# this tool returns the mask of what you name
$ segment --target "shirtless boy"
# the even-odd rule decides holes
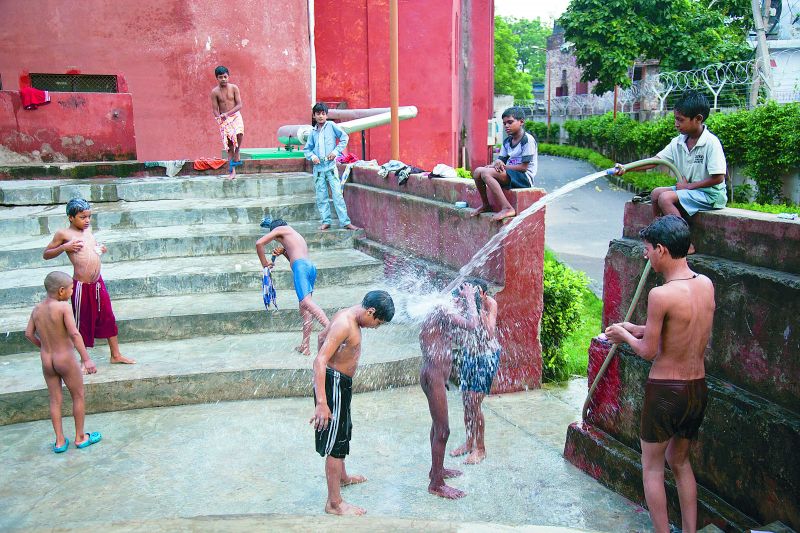
[[[54,453],[62,453],[68,450],[69,440],[64,437],[62,422],[62,382],[66,385],[71,395],[76,433],[75,444],[77,448],[85,448],[101,440],[101,433],[94,432],[90,434],[84,432],[84,391],[82,374],[74,355],[75,348],[79,352],[82,364],[88,374],[96,373],[96,367],[85,348],[82,337],[75,324],[68,302],[73,292],[73,279],[65,273],[56,271],[47,275],[44,282],[47,293],[46,298],[34,307],[25,333],[26,337],[40,349],[42,369],[49,393],[51,421],[56,434],[56,440],[52,448]]]
[[[324,512],[339,515],[364,515],[366,510],[343,501],[340,491],[342,486],[365,482],[366,477],[347,474],[344,461],[349,452],[349,444],[352,433],[352,422],[350,412],[350,404],[352,393],[352,379],[356,372],[361,352],[361,328],[376,328],[385,323],[390,322],[394,315],[394,302],[386,291],[370,291],[365,296],[361,304],[337,312],[328,326],[320,333],[318,354],[313,363],[315,412],[309,423],[314,426],[316,450],[321,456],[326,457],[325,467],[328,495]]]
[[[303,335],[301,344],[294,349],[304,355],[310,355],[310,336],[312,329],[312,319],[316,319],[324,328],[328,326],[329,322],[325,312],[311,299],[316,279],[316,267],[308,258],[308,249],[307,244],[303,237],[282,219],[276,219],[269,222],[268,227],[271,231],[256,241],[256,250],[263,268],[273,268],[273,263],[265,256],[265,245],[274,240],[278,241],[281,245],[272,251],[272,255],[284,255],[290,262],[296,294],[299,302],[299,310],[303,323]]]
[[[431,312],[422,324],[419,338],[423,360],[420,376],[420,384],[427,398],[432,421],[430,436],[432,464],[429,474],[429,493],[448,499],[456,499],[466,496],[464,492],[445,484],[444,479],[459,476],[463,472],[444,468],[445,447],[450,434],[446,390],[446,383],[449,378],[452,364],[452,343],[458,340],[459,330],[474,330],[479,323],[475,298],[476,288],[468,283],[464,283],[458,290],[459,297],[451,306],[439,305]],[[462,316],[463,310],[457,307],[466,308],[467,318]]]
[[[72,306],[76,324],[86,347],[93,347],[97,338],[107,338],[110,351],[110,363],[115,364],[134,364],[135,360],[123,356],[120,351],[117,335],[118,330],[109,295],[100,272],[101,268],[100,255],[107,251],[106,246],[97,243],[91,229],[91,207],[88,201],[80,198],[73,198],[65,208],[71,225],[67,228],[58,230],[42,255],[45,260],[53,259],[65,251],[73,266],[73,283]]]
[[[715,308],[714,287],[708,278],[692,271],[686,262],[690,235],[688,224],[678,215],[668,215],[656,220],[639,233],[645,244],[645,254],[655,271],[664,275],[664,284],[651,290],[648,297],[647,321],[643,327],[626,322],[611,325],[606,330],[607,337],[614,343],[626,342],[643,359],[653,361],[645,389],[640,430],[644,491],[654,529],[659,533],[669,532],[666,496],[664,485],[664,462],[665,456],[675,477],[680,504],[683,532],[696,532],[697,506],[696,482],[689,459],[690,440],[695,439],[704,416],[707,400],[704,365],[704,355],[711,332]]]
[[[229,82],[229,70],[222,65],[215,68],[215,74],[218,84],[211,92],[212,112],[217,122],[222,139],[223,149],[228,152],[229,162],[229,174],[228,179],[234,179],[236,175],[236,167],[241,165],[240,156],[240,151],[244,130],[243,120],[240,112],[242,104],[239,88],[235,85]]]
[[[467,281],[477,288],[480,303],[478,307],[480,326],[464,337],[466,341],[463,345],[463,355],[460,374],[460,386],[464,408],[464,420],[466,435],[466,442],[449,453],[451,457],[467,455],[464,464],[478,464],[486,458],[485,439],[485,421],[482,411],[482,401],[491,391],[493,381],[498,371],[501,351],[497,336],[497,303],[488,293],[488,285],[482,279],[471,279]]]

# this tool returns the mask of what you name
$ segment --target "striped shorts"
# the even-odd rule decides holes
[[[320,431],[315,431],[315,438],[316,450],[322,457],[330,455],[335,458],[344,459],[349,453],[349,445],[352,434],[352,424],[350,412],[350,406],[352,394],[352,378],[331,368],[326,368],[325,386],[327,403],[331,411],[331,417],[327,429]],[[314,401],[316,406],[316,395],[314,395]]]

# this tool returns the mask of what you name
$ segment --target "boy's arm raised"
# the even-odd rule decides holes
[[[473,330],[477,328],[480,322],[480,318],[477,309],[475,301],[475,287],[465,282],[460,292],[461,296],[465,298],[469,316],[466,318],[458,314],[450,312],[447,313],[447,320],[449,320],[451,324],[464,329]]]
[[[90,357],[87,351],[80,333],[77,327],[69,305],[63,305],[63,317],[65,328],[80,356],[83,365],[87,373],[92,374],[97,372],[96,365]]]
[[[25,331],[25,335],[27,339],[40,349],[41,347],[41,342],[36,335],[36,330],[35,323],[33,319],[33,313],[32,313]]]
[[[331,322],[328,333],[318,352],[313,364],[313,374],[314,392],[316,400],[316,406],[314,415],[310,421],[317,431],[321,431],[327,428],[331,416],[331,412],[327,402],[325,386],[325,379],[326,369],[330,360],[341,344],[345,342],[349,334],[349,329],[346,324],[335,322]]]
[[[43,253],[43,259],[48,260],[54,258],[61,254],[63,252],[76,252],[83,248],[83,239],[76,239],[68,240],[65,236],[61,229],[55,233],[55,234],[51,242],[46,247]]]

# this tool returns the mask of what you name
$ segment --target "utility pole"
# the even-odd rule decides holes
[[[766,99],[771,99],[772,80],[770,56],[766,38],[764,17],[762,15],[761,8],[759,0],[751,0],[751,4],[757,38],[756,59],[757,70],[761,71],[765,87]],[[753,108],[757,102],[758,93],[760,85],[760,80],[757,75],[750,93],[750,104]],[[763,0],[767,18],[771,9],[771,0]]]

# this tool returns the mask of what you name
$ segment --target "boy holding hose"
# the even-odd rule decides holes
[[[674,163],[686,181],[681,180],[671,187],[660,187],[653,190],[650,196],[654,216],[673,214],[681,216],[685,215],[693,216],[696,212],[723,208],[727,202],[727,194],[725,185],[726,161],[721,143],[718,138],[709,131],[704,123],[709,115],[710,109],[707,99],[701,94],[694,91],[687,91],[676,104],[674,110],[675,126],[679,133],[656,157]],[[624,167],[618,163],[615,167],[615,174],[620,176],[625,173]],[[647,170],[657,165],[642,166],[638,170]]]

